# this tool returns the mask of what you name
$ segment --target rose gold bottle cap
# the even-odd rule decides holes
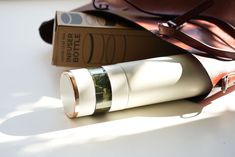
[[[71,70],[67,72],[62,73],[60,81],[60,89],[62,104],[63,102],[64,111],[68,117],[72,118],[90,115],[94,114],[96,102],[95,93],[95,89],[93,81],[91,76],[87,69],[78,69],[76,70]]]

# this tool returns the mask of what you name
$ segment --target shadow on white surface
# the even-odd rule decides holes
[[[0,35],[1,33],[0,40],[1,44],[0,61],[1,65],[0,68],[1,73],[0,86],[1,87],[0,94],[1,101],[0,108],[0,120],[8,118],[7,115],[18,110],[21,105],[28,106],[39,100],[43,96],[54,97],[59,98],[59,77],[61,73],[65,68],[59,68],[51,65],[52,45],[49,45],[42,41],[39,34],[38,28],[44,20],[48,20],[54,17],[56,10],[69,10],[77,6],[84,4],[87,0],[71,1],[70,2],[64,1],[22,1],[15,0],[13,1],[0,1],[0,17],[5,20],[1,24]]]
[[[73,156],[77,154],[84,156],[142,156],[159,156],[163,157],[168,156],[184,156],[186,155],[192,157],[205,156],[222,157],[220,156],[232,157],[235,153],[232,147],[235,143],[233,139],[235,138],[234,136],[235,128],[231,125],[230,120],[235,118],[235,113],[228,111],[216,116],[205,119],[162,128],[155,129],[143,132],[140,132],[129,134],[122,136],[111,136],[110,131],[116,130],[110,122],[103,126],[92,126],[89,128],[84,128],[76,129],[74,132],[68,131],[66,135],[61,132],[56,135],[52,134],[34,136],[17,141],[4,143],[0,148],[7,150],[7,155],[18,157],[23,156],[25,157],[38,155],[49,156],[56,155],[57,157],[68,156]],[[120,124],[115,132],[122,132],[127,130]],[[140,121],[139,125],[145,125],[145,121]],[[98,132],[101,127],[103,128],[103,132]],[[131,123],[127,128],[131,128]],[[13,150],[15,151],[8,151]]]
[[[201,157],[233,157],[235,153],[235,128],[233,122],[235,118],[234,112],[227,111],[207,117],[210,113],[203,114],[202,110],[204,106],[187,101],[178,101],[160,104],[101,115],[87,117],[71,120],[65,116],[59,102],[59,76],[64,69],[56,67],[50,65],[52,46],[44,43],[40,38],[38,32],[38,28],[42,21],[54,16],[55,10],[68,10],[78,6],[79,0],[72,3],[67,1],[15,1],[9,4],[7,0],[0,4],[0,15],[5,22],[1,24],[0,35],[1,47],[0,68],[1,72],[0,91],[1,100],[0,109],[0,148],[1,156],[12,157],[28,157],[37,156],[50,157],[54,156],[58,157],[71,156],[100,156],[104,157],[119,156],[130,156],[143,157],[154,156],[167,157],[172,156],[176,157],[180,156]],[[41,101],[42,97],[49,97],[54,101],[50,101]],[[223,98],[221,103],[214,107],[226,106]],[[210,99],[205,105],[209,104],[215,99]]]
[[[202,107],[201,105],[185,100],[176,101],[158,104],[126,110],[120,111],[99,115],[92,116],[73,119],[72,120],[66,117],[64,113],[62,108],[45,109],[18,115],[8,119],[0,125],[0,131],[6,134],[10,135],[23,136],[35,135],[45,133],[67,129],[90,125],[98,123],[102,123],[112,121],[131,118],[136,117],[166,117],[179,116],[182,118],[189,118],[200,114]]]
[[[178,117],[185,119],[192,118],[199,115],[202,111],[204,107],[211,104],[213,101],[234,91],[235,87],[232,87],[228,89],[227,93],[223,94],[222,92],[215,93],[200,103],[195,103],[191,101],[185,100],[181,100],[157,104],[135,108],[126,110],[91,116],[86,117],[82,117],[74,119],[70,119],[64,114],[61,102],[57,99],[53,100],[52,98],[42,98],[38,105],[34,104],[33,109],[36,110],[26,113],[17,115],[7,119],[0,124],[0,131],[5,134],[19,136],[26,136],[35,135],[57,131],[85,126],[102,123],[109,122],[126,119],[129,119],[137,117],[153,117],[157,118]],[[49,108],[54,105],[59,107]],[[37,106],[42,108],[37,110]]]

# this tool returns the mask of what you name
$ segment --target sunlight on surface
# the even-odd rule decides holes
[[[214,100],[211,101],[211,104],[208,105],[202,110],[206,113],[219,113],[225,111],[235,111],[235,104],[234,99],[235,95],[235,91],[234,91],[226,95],[224,95],[219,97]],[[234,87],[231,88],[234,88],[235,89]]]
[[[2,58],[2,69],[3,73],[8,73],[7,77],[2,77],[2,93],[0,129],[0,148],[2,157],[35,157],[40,156],[47,157],[82,156],[139,156],[184,156],[188,154],[191,156],[214,156],[218,157],[223,156],[234,156],[234,150],[235,128],[233,124],[234,114],[235,109],[234,100],[235,92],[223,96],[212,101],[207,105],[200,107],[200,104],[195,104],[185,101],[179,101],[153,105],[147,107],[114,113],[109,113],[104,116],[91,116],[72,120],[67,118],[63,113],[63,108],[60,99],[58,98],[58,87],[56,83],[60,72],[59,68],[50,66],[51,46],[44,43],[39,37],[38,28],[43,21],[53,18],[56,10],[70,10],[80,5],[85,3],[85,0],[74,0],[71,2],[54,0],[49,2],[45,0],[41,1],[16,1],[2,1],[0,7],[2,18],[6,20],[2,25]],[[14,39],[9,35],[14,33]]]
[[[50,97],[46,96],[44,96],[40,98],[37,102],[30,104],[32,105],[25,104],[27,105],[22,105],[17,108],[19,110],[32,110],[39,109],[54,108],[60,107],[62,106],[61,101],[60,99]]]
[[[23,136],[12,136],[4,134],[0,132],[0,137],[1,141],[0,139],[0,145],[1,143],[10,142],[15,142],[23,140],[29,137]]]
[[[57,131],[50,133],[41,134],[37,136],[40,139],[46,141],[39,143],[33,144],[26,147],[22,150],[25,153],[37,153],[41,151],[46,151],[50,149],[57,148],[61,148],[72,143],[73,144],[80,145],[93,142],[109,141],[120,137],[139,134],[147,132],[165,128],[184,124],[192,122],[219,116],[222,114],[224,110],[221,110],[221,112],[216,112],[208,114],[203,113],[199,116],[188,118],[182,118],[181,116],[161,117],[135,117],[122,119],[99,123],[78,127],[60,131]]]
[[[97,142],[108,141],[114,140],[121,137],[136,135],[158,130],[165,128],[187,124],[197,121],[208,119],[215,117],[220,117],[225,115],[227,111],[234,110],[233,102],[231,101],[235,94],[234,92],[230,94],[212,101],[210,105],[205,106],[200,112],[186,112],[182,115],[166,115],[156,116],[149,114],[149,117],[147,114],[138,116],[138,115],[132,113],[133,109],[127,112],[122,111],[115,113],[107,113],[107,120],[99,121],[99,117],[95,117],[91,116],[72,120],[65,117],[61,117],[68,120],[61,121],[61,118],[55,118],[61,122],[50,121],[52,127],[57,123],[61,123],[61,126],[66,126],[66,127],[49,132],[25,136],[16,136],[0,133],[1,143],[19,141],[25,141],[26,138],[33,138],[35,142],[25,146],[21,149],[21,153],[26,154],[34,154],[43,151],[49,151],[52,149],[59,149],[71,144],[75,145],[79,145]],[[62,111],[61,103],[59,99],[44,96],[36,102],[30,105],[28,104],[22,105],[14,112],[8,114],[6,120],[29,113],[32,115],[38,111],[45,110],[61,107]],[[178,105],[184,101],[179,101],[170,105],[167,103],[163,104],[166,108],[164,112],[174,110],[179,107],[183,110],[182,106]],[[48,116],[42,118],[43,120],[48,119],[53,119],[53,117],[49,117],[49,114],[45,114],[41,116]],[[145,112],[147,113],[153,112],[152,109],[144,108]],[[113,118],[116,113],[120,116],[118,119]],[[157,105],[156,105],[156,110],[164,109]],[[167,109],[167,105],[175,107],[171,107]],[[41,121],[48,127],[46,122]],[[68,123],[72,127],[67,127]],[[200,105],[198,104],[188,104],[191,105]],[[58,114],[53,116],[60,116]],[[34,122],[34,119],[30,120]]]
[[[44,96],[40,98],[37,102],[27,103],[26,103],[19,105],[18,106],[15,110],[15,111],[8,113],[5,117],[5,119],[7,119],[24,114],[35,111],[36,110],[40,110],[53,108],[57,108],[62,106],[60,99],[53,98],[51,97]]]

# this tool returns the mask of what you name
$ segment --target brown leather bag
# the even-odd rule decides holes
[[[199,53],[202,54],[206,53],[210,56],[219,58],[220,59],[235,59],[235,40],[234,42],[235,34],[234,27],[225,20],[235,23],[235,19],[233,19],[232,14],[232,10],[225,15],[230,15],[228,16],[217,14],[222,20],[215,16],[210,16],[213,12],[213,10],[204,15],[198,15],[202,12],[213,6],[213,0],[207,0],[199,4],[198,4],[193,1],[187,1],[180,0],[172,2],[168,0],[169,4],[177,4],[175,6],[167,5],[166,1],[156,1],[150,0],[148,4],[146,1],[134,0],[121,0],[117,1],[105,0],[102,1],[100,0],[93,3],[97,10],[105,10],[123,17],[136,23],[148,30],[168,41],[176,45],[195,53]],[[164,6],[166,6],[166,10],[163,10],[159,8],[165,8]],[[184,11],[184,8],[188,8],[188,10]],[[197,50],[197,51],[191,49],[193,48]],[[167,8],[169,6],[172,8]]]
[[[162,39],[186,50],[193,53],[208,57],[211,57],[226,61],[235,60],[235,15],[235,1],[231,0],[224,1],[220,0],[206,0],[200,3],[196,0],[144,0],[146,1],[138,0],[93,0],[92,2],[82,7],[74,9],[73,11],[82,11],[103,12],[116,15],[132,22],[150,31]],[[45,42],[52,43],[53,19],[42,24],[40,28],[40,33]],[[231,73],[225,73],[213,82],[212,82],[214,86],[220,82],[225,78],[227,78],[227,84],[232,84],[235,80],[234,72]]]
[[[235,18],[233,15],[235,8],[235,1],[230,0],[225,3],[220,0],[207,0],[198,5],[198,2],[194,0],[184,1],[186,0],[179,0],[175,1],[171,0],[162,0],[158,1],[150,0],[146,1],[136,0],[93,0],[93,3],[86,6],[75,9],[77,11],[93,10],[110,12],[117,15],[132,21],[168,41],[176,45],[195,53],[205,54],[206,53],[213,57],[217,57],[221,59],[235,59],[235,39],[235,31],[233,25],[235,25]],[[51,44],[53,23],[51,22],[45,23],[41,26],[41,35],[45,40]],[[227,7],[228,4],[230,6],[223,11],[217,10]],[[199,14],[204,11],[206,12],[200,16]]]

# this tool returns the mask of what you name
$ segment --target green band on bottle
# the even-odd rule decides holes
[[[92,77],[94,83],[95,89],[96,99],[96,103],[95,114],[98,113],[108,112],[109,111],[111,107],[112,97],[112,93],[110,81],[106,71],[101,67],[97,68],[89,68],[88,70],[90,73]]]

